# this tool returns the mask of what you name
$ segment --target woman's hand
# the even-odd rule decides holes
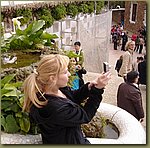
[[[98,78],[97,78],[93,81],[91,81],[88,87],[89,87],[90,90],[92,86],[94,86],[99,89],[105,88],[105,87],[108,83],[108,82],[111,78],[111,73],[109,72],[105,72],[107,73],[101,73]]]

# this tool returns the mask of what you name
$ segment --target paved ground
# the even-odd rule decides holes
[[[116,98],[117,94],[117,91],[119,84],[123,82],[123,78],[117,76],[117,72],[115,70],[114,66],[116,62],[116,58],[117,60],[124,51],[119,50],[121,49],[115,50],[113,50],[113,45],[114,44],[110,43],[109,48],[109,62],[111,66],[111,70],[112,76],[111,80],[110,80],[108,85],[106,87],[105,91],[103,95],[103,98],[102,102],[111,104],[116,105],[117,97]],[[140,89],[142,93],[143,101],[143,105],[145,113],[145,117],[143,122],[142,124],[145,130],[146,130],[146,86],[142,85],[140,85]],[[85,82],[92,80],[97,77],[98,73],[87,72],[87,73],[84,77]],[[134,58],[135,60],[137,56],[143,56],[141,55],[143,54],[139,55],[138,53],[134,53]]]

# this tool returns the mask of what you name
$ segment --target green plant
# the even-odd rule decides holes
[[[24,112],[22,112],[22,105],[23,95],[19,89],[21,87],[22,83],[23,82],[12,82],[13,79],[15,75],[6,75],[1,81],[1,122],[2,130],[5,132],[10,133],[14,133],[19,132],[26,133],[29,131],[30,127],[30,123],[28,114]]]
[[[88,12],[89,14],[94,13],[95,7],[95,2],[93,1],[87,1],[88,8]]]
[[[18,17],[22,16],[24,17],[20,19],[21,25],[28,24],[32,19],[32,10],[28,8],[24,9],[26,8],[22,9],[17,9],[16,12],[15,16]]]
[[[104,6],[104,1],[96,1],[96,14],[99,14]]]
[[[8,49],[13,49],[13,50],[17,49],[17,50],[34,49],[38,48],[43,49],[45,45],[46,46],[50,46],[52,45],[51,40],[54,39],[58,38],[58,36],[54,34],[53,35],[48,33],[44,31],[43,26],[45,25],[45,21],[43,20],[37,20],[39,21],[34,21],[30,24],[29,25],[25,30],[20,30],[19,27],[16,31],[16,34],[14,34],[9,38],[6,40],[5,41],[3,45],[2,43],[1,49],[5,51],[10,50]]]
[[[77,5],[73,4],[68,4],[67,8],[66,6],[67,15],[71,15],[69,16],[74,17],[78,14],[78,9]]]
[[[44,20],[45,21],[45,25],[43,27],[44,29],[48,28],[52,26],[54,22],[54,19],[51,14],[51,11],[45,8],[43,9],[38,9],[37,13],[36,14],[37,19]]]
[[[61,5],[58,5],[52,9],[52,13],[51,11],[53,17],[55,20],[59,20],[66,17],[66,12],[67,14],[66,9],[66,8],[63,4],[59,4]]]
[[[78,10],[78,11],[84,13],[82,14],[88,13],[89,9],[88,11],[88,5],[85,3],[83,3],[79,5]]]

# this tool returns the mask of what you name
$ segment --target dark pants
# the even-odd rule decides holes
[[[122,46],[121,50],[125,51],[125,48],[126,42],[122,42]]]
[[[114,50],[117,50],[117,41],[114,41]]]
[[[139,54],[141,54],[142,53],[143,45],[144,44],[140,45]]]

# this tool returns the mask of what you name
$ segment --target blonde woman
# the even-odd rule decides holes
[[[123,77],[126,82],[126,76],[128,72],[132,71],[133,65],[133,54],[135,46],[135,42],[131,40],[132,41],[128,41],[126,44],[125,49],[125,53],[123,54],[123,58],[121,67],[119,71],[119,75]]]
[[[24,111],[28,111],[33,119],[38,125],[40,129],[42,137],[43,144],[90,144],[88,140],[84,136],[81,130],[80,126],[81,124],[90,122],[94,115],[102,100],[102,95],[104,87],[108,84],[108,82],[111,77],[110,72],[100,74],[98,78],[91,82],[84,84],[79,90],[73,91],[67,86],[68,81],[70,74],[68,70],[69,59],[67,56],[61,55],[55,54],[57,55],[47,55],[42,58],[38,65],[36,70],[32,74],[28,76],[24,83],[24,91],[25,97],[23,109]],[[81,107],[81,103],[88,98],[84,106]]]

